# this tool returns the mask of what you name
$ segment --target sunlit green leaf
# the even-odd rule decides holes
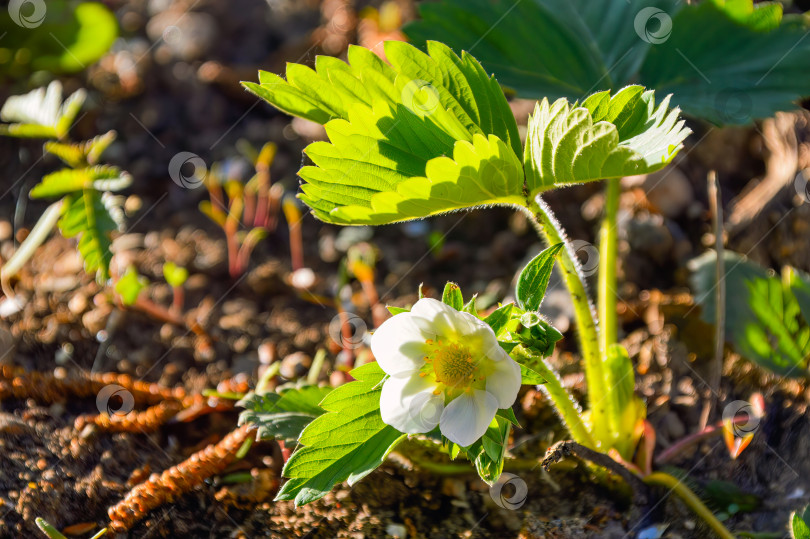
[[[303,429],[317,417],[326,412],[319,406],[320,402],[332,391],[332,387],[323,387],[312,385],[302,385],[300,386],[280,389],[276,392],[260,394],[251,393],[237,404],[247,409],[240,414],[239,425],[249,423],[257,428],[259,438],[266,439],[279,439],[294,447]]]
[[[138,274],[137,270],[134,266],[130,266],[125,273],[116,283],[114,288],[116,292],[120,297],[124,305],[130,306],[135,304],[142,291],[148,286],[149,282],[147,278]]]
[[[560,243],[546,249],[530,261],[520,273],[516,287],[516,297],[521,308],[533,311],[538,310],[545,295],[546,290],[557,255],[564,246]]]

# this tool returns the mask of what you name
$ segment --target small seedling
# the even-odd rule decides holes
[[[178,315],[183,312],[184,302],[184,290],[183,286],[188,278],[188,269],[178,266],[172,262],[166,262],[163,266],[163,274],[166,281],[172,288],[173,294],[172,309],[173,314]]]
[[[224,230],[227,242],[229,275],[233,278],[239,278],[248,268],[251,253],[259,242],[275,230],[280,201],[283,195],[283,189],[280,184],[270,185],[270,169],[275,153],[275,145],[268,142],[255,157],[254,164],[256,173],[246,184],[235,178],[225,177],[221,166],[212,166],[205,179],[205,185],[209,193],[209,200],[200,203],[200,210]]]

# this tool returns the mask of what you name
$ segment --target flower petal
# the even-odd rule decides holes
[[[419,369],[424,363],[426,348],[425,340],[432,336],[425,336],[409,313],[401,313],[385,321],[373,334],[371,340],[371,350],[383,371],[390,375],[409,373]]]
[[[516,399],[521,385],[521,373],[520,366],[507,355],[505,360],[492,362],[491,366],[494,370],[489,373],[486,379],[486,391],[494,396],[498,402],[498,408],[504,409],[512,406]]]
[[[494,417],[498,408],[497,399],[487,391],[474,390],[470,393],[464,393],[452,401],[445,407],[440,420],[440,429],[442,434],[450,440],[462,447],[467,447],[483,436]]]
[[[434,429],[438,423],[444,409],[444,394],[434,395],[433,392],[436,386],[415,374],[411,376],[392,376],[385,381],[382,388],[380,400],[380,410],[383,421],[403,433],[426,433]]]
[[[439,337],[448,336],[456,331],[455,328],[454,320],[460,313],[451,307],[440,301],[430,298],[422,298],[415,303],[410,312],[414,317],[414,321],[424,333],[428,333]]]

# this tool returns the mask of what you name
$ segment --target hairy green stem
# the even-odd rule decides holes
[[[578,404],[563,386],[558,374],[546,364],[542,357],[533,354],[522,346],[518,346],[512,351],[523,359],[527,366],[542,376],[547,382],[540,386],[553,402],[555,408],[572,437],[578,443],[592,449],[596,448],[595,442],[582,418],[582,413]]]
[[[529,215],[538,233],[550,245],[564,243],[566,248],[559,253],[559,265],[565,283],[571,295],[574,307],[575,321],[578,329],[579,341],[584,362],[589,402],[592,414],[599,416],[599,408],[605,415],[607,402],[602,360],[599,348],[599,335],[594,310],[589,298],[584,278],[573,247],[547,204],[538,196],[532,199],[527,198],[526,202]],[[590,447],[594,445],[581,443]]]
[[[708,525],[717,536],[723,539],[734,539],[735,536],[725,527],[703,503],[698,496],[693,493],[686,485],[672,475],[661,472],[655,472],[642,478],[645,484],[652,485],[662,486],[669,489],[673,492],[699,517]]]
[[[601,325],[600,338],[600,352],[605,356],[610,345],[617,343],[617,300],[616,296],[617,280],[617,245],[618,239],[617,220],[620,192],[620,180],[607,180],[605,214],[601,226],[599,236],[598,310],[598,319]]]

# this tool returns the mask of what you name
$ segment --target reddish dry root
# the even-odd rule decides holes
[[[87,424],[94,424],[103,431],[112,432],[151,432],[157,430],[180,412],[183,408],[183,404],[179,401],[167,400],[142,411],[131,411],[125,414],[115,413],[111,415],[104,413],[92,415],[83,415],[76,418],[74,425],[77,430],[82,430]]]
[[[165,503],[173,502],[212,476],[222,472],[234,458],[249,434],[249,426],[245,425],[228,434],[218,443],[193,454],[186,460],[158,474],[152,474],[149,479],[132,489],[123,500],[108,510],[108,515],[111,521],[111,529],[117,532],[125,532],[150,512]]]

